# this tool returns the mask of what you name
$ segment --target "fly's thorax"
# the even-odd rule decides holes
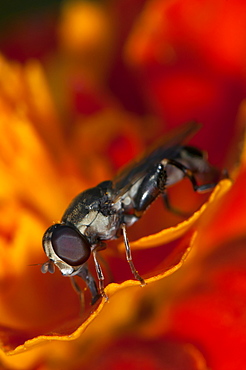
[[[86,229],[94,222],[98,214],[98,211],[93,210],[89,210],[86,215],[82,218],[78,220],[77,221],[75,224],[76,228],[83,234],[85,234]]]
[[[91,224],[87,226],[85,230],[84,229],[84,234],[85,234],[92,244],[96,243],[99,241],[113,239],[117,236],[118,230],[120,226],[121,220],[121,213],[115,212],[111,214],[106,215],[101,212],[98,212],[97,215]]]

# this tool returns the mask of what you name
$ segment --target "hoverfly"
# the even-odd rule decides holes
[[[84,280],[91,293],[92,299],[90,303],[94,304],[101,296],[107,298],[104,292],[104,276],[98,260],[98,252],[105,247],[105,241],[114,239],[123,236],[125,246],[126,258],[135,279],[139,281],[142,286],[146,283],[137,271],[132,260],[131,250],[127,235],[127,228],[134,224],[144,213],[151,204],[159,195],[163,195],[166,205],[171,209],[167,196],[166,190],[172,185],[187,177],[190,181],[194,191],[202,193],[213,189],[216,183],[198,185],[196,174],[210,174],[213,167],[208,163],[206,154],[195,147],[184,145],[185,141],[198,130],[199,126],[194,121],[180,128],[173,134],[167,136],[160,141],[142,157],[124,168],[112,181],[105,181],[92,188],[84,191],[74,198],[62,217],[61,222],[50,226],[43,236],[43,248],[49,260],[42,265],[42,272],[54,272],[54,265],[58,267],[62,274],[70,277],[79,276]],[[92,255],[98,280],[98,286],[88,267],[87,262]],[[78,286],[74,283],[75,288],[81,293]]]

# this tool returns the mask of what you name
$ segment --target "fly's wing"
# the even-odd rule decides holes
[[[201,126],[195,122],[190,122],[175,130],[170,132],[158,141],[142,156],[136,160],[131,162],[119,172],[113,180],[113,188],[115,191],[116,199],[122,197],[141,177],[145,176],[152,167],[154,165],[158,163],[165,158],[170,159],[174,159],[179,154],[180,150],[180,146],[187,142],[200,128]]]

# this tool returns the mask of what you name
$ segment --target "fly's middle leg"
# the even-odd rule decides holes
[[[122,224],[122,228],[123,236],[125,247],[126,253],[126,257],[132,272],[136,280],[138,280],[141,284],[141,286],[147,285],[146,284],[144,280],[139,274],[136,269],[133,262],[131,252],[130,246],[126,231],[126,225],[124,224]]]
[[[134,206],[133,209],[133,215],[125,215],[125,221],[131,217],[140,217],[144,212],[159,195],[164,192],[165,188],[166,180],[166,172],[162,164],[157,164],[149,171],[142,181],[133,199]],[[133,263],[130,246],[127,235],[126,230],[126,226],[124,222],[121,226],[123,234],[124,241],[126,253],[126,257],[132,272],[136,280],[140,282],[142,287],[146,284],[143,278],[139,274],[136,269]]]

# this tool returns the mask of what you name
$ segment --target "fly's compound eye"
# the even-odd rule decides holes
[[[81,265],[86,262],[89,258],[91,253],[91,248],[89,243],[85,237],[72,227],[66,225],[62,225],[58,224],[54,229],[51,237],[51,241],[54,251],[59,258],[71,266],[77,266]]]

